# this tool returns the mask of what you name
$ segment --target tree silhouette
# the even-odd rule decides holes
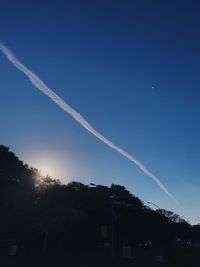
[[[66,185],[48,176],[43,178],[39,172],[20,161],[17,156],[7,147],[0,145],[0,212],[1,216],[0,225],[0,240],[4,238],[14,238],[20,243],[22,247],[30,247],[42,251],[49,252],[55,250],[79,251],[80,253],[92,251],[100,251],[105,255],[109,255],[111,244],[112,231],[114,231],[115,244],[115,248],[117,255],[121,255],[122,245],[128,245],[134,247],[136,251],[142,248],[143,250],[152,247],[162,249],[168,254],[173,253],[174,248],[178,246],[187,246],[189,244],[200,244],[200,225],[192,226],[184,220],[178,215],[170,211],[162,210],[154,211],[144,205],[140,199],[129,192],[124,186],[112,184],[110,187],[101,185],[93,186],[85,185],[79,182],[71,182]]]

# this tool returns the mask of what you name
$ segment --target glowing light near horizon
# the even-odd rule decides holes
[[[52,179],[55,175],[55,174],[53,170],[51,170],[53,169],[47,166],[41,166],[43,167],[39,168],[39,170],[41,174],[41,175],[47,177],[45,176],[50,176]]]
[[[49,176],[53,179],[57,179],[61,181],[63,183],[68,183],[71,178],[74,174],[72,171],[73,167],[73,163],[69,156],[66,154],[59,153],[55,150],[47,149],[43,147],[43,149],[41,149],[40,144],[38,148],[35,144],[34,147],[32,146],[27,150],[24,152],[24,156],[23,157],[26,161],[27,164],[38,170],[40,175],[44,178],[44,177]]]

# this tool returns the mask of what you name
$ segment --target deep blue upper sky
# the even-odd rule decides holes
[[[191,219],[200,219],[198,206],[200,199],[199,189],[200,183],[200,127],[199,123],[200,75],[200,21],[199,16],[200,4],[196,1],[163,1],[155,0],[113,1],[109,0],[103,1],[55,1],[1,1],[0,16],[0,39],[12,49],[18,58],[38,75],[44,82],[87,119],[100,132],[144,163],[164,184],[178,200],[181,205],[177,205],[169,198],[147,177],[133,164],[109,148],[83,129],[68,115],[61,110],[31,84],[25,76],[14,68],[3,55],[0,55],[0,117],[1,123],[0,142],[8,146],[26,162],[36,167],[41,164],[52,165],[56,175],[64,182],[78,180],[87,183],[93,182],[104,184],[119,183],[124,185],[134,194],[146,201],[151,201],[164,208],[173,210]]]

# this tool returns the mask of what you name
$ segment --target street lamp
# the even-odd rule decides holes
[[[114,226],[115,218],[115,214],[114,205],[120,205],[120,203],[121,202],[117,201],[114,200],[115,196],[116,195],[112,195],[110,196],[111,202],[111,215],[112,219],[111,224],[112,228],[111,226],[111,246],[112,250],[111,252],[112,256],[112,260],[114,261],[115,255],[115,250],[114,246],[115,240],[114,236],[115,234],[114,228],[115,224]]]
[[[114,241],[115,243],[114,234],[115,234],[114,231],[114,226],[115,216],[114,205],[117,205],[121,203],[114,200],[115,196],[116,195],[110,195],[111,205],[111,256],[113,261],[115,257]],[[93,183],[90,183],[90,186],[96,187],[99,186]]]

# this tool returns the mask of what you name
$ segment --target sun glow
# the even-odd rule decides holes
[[[43,166],[40,168],[40,172],[42,176],[49,176],[53,178],[55,174],[53,170],[51,170],[53,169],[48,166]]]
[[[48,150],[43,148],[41,152],[41,148],[36,146],[29,151],[26,152],[26,158],[24,155],[24,159],[25,157],[27,163],[34,168],[39,171],[39,176],[41,175],[40,179],[41,178],[48,176],[52,179],[60,180],[63,183],[68,183],[68,182],[72,175],[71,172],[73,164],[69,157],[65,154],[59,153],[55,150]]]

